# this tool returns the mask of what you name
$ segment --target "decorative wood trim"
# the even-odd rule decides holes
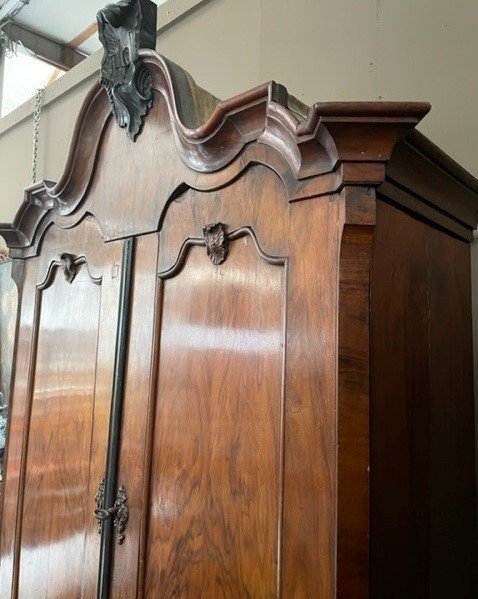
[[[473,227],[466,226],[448,215],[436,207],[426,199],[416,195],[410,190],[401,186],[391,180],[386,180],[380,187],[378,191],[378,197],[388,203],[420,218],[466,241],[473,241]]]
[[[46,186],[53,184],[48,181],[43,181],[26,188],[23,201],[18,210],[12,224],[0,224],[0,232],[9,248],[25,248],[31,246],[36,232],[51,206],[51,201],[46,191]]]
[[[131,302],[135,256],[135,240],[131,237],[124,240],[122,255],[118,315],[116,334],[113,384],[111,402],[105,473],[105,506],[114,506],[119,516],[119,520],[105,520],[101,537],[99,563],[98,597],[109,597],[112,571],[111,565],[113,558],[113,527],[117,528],[119,545],[123,543],[124,538],[123,533],[128,517],[128,513],[121,504],[127,500],[125,491],[120,486],[119,503],[117,505],[117,483],[120,448],[120,439],[123,408],[126,371],[127,349],[127,342],[130,328],[131,308]]]
[[[189,237],[185,240],[180,249],[175,263],[170,267],[161,271],[157,275],[159,279],[164,280],[172,278],[180,272],[185,263],[188,254],[191,247],[195,246],[206,247],[207,253],[213,264],[220,264],[225,258],[220,262],[216,262],[211,258],[210,254],[215,248],[209,249],[215,244],[207,240],[206,233],[204,238]],[[225,234],[225,229],[223,223],[218,223],[215,225],[208,225],[208,227],[215,227],[222,226],[218,229],[224,237],[224,240],[218,244],[223,247],[231,242],[247,235],[250,236],[258,253],[263,260],[270,264],[283,265],[288,261],[286,257],[271,256],[263,251],[252,228],[248,226],[241,227],[237,229],[229,234]]]
[[[157,276],[155,288],[152,344],[151,345],[151,366],[149,374],[149,391],[146,436],[144,446],[144,453],[143,472],[150,473],[153,461],[154,442],[157,389],[159,375],[160,347],[162,327],[164,282]],[[141,510],[141,525],[139,542],[138,579],[137,597],[145,597],[145,587],[147,555],[147,540],[149,528],[149,522],[148,511],[151,493],[151,479],[148,475],[143,477],[143,482]]]
[[[75,259],[72,255],[67,253],[63,253],[60,257],[61,268],[62,268],[64,274],[65,280],[71,284],[75,278],[77,273],[77,266],[75,263]]]
[[[214,224],[210,224],[203,227],[204,238],[207,254],[213,264],[218,265],[222,264],[225,260],[227,255],[228,239],[225,226],[221,223],[216,223]]]
[[[334,173],[342,162],[383,163],[387,161],[397,140],[417,124],[431,107],[424,103],[390,103],[386,102],[342,103],[318,103],[311,108],[305,120],[289,109],[288,104],[295,104],[284,87],[273,82],[266,83],[225,101],[221,102],[199,88],[184,70],[152,50],[139,51],[139,57],[149,70],[153,87],[163,98],[167,105],[179,155],[187,166],[199,173],[213,173],[231,163],[249,142],[256,141],[275,149],[286,162],[297,180]],[[42,209],[51,209],[60,215],[70,214],[82,203],[91,178],[103,130],[110,115],[109,99],[98,82],[92,88],[85,100],[77,120],[64,173],[57,184],[45,183],[43,200],[40,204]],[[370,178],[365,171],[355,179],[365,182]],[[31,237],[32,231],[20,229],[28,241]],[[11,236],[11,242],[17,248],[19,242]],[[360,146],[356,142],[358,133],[363,141]],[[204,106],[208,107],[208,115],[204,115]]]
[[[383,199],[434,224],[439,227],[467,241],[471,241],[478,221],[478,181],[467,172],[418,131],[412,131],[408,136],[396,145],[386,169],[384,182],[379,186],[377,191]]]
[[[380,187],[386,180],[407,184],[408,171],[400,166],[404,149],[426,156],[431,167],[430,176],[439,171],[447,182],[446,216],[472,229],[478,221],[475,199],[478,193],[478,182],[438,151],[429,149],[433,145],[418,134],[406,137],[431,108],[427,103],[401,102],[330,102],[314,104],[309,110],[301,107],[282,85],[270,82],[221,102],[197,86],[188,73],[153,50],[147,49],[138,52],[139,61],[147,68],[153,90],[166,105],[179,157],[188,168],[183,182],[171,194],[176,195],[189,188],[209,190],[226,185],[251,165],[260,163],[270,167],[282,178],[291,202],[337,192],[347,185]],[[24,203],[12,225],[0,225],[0,234],[4,235],[10,248],[18,249],[26,256],[24,248],[32,246],[36,231],[48,211],[57,217],[86,213],[85,196],[93,176],[99,148],[111,111],[109,99],[98,82],[88,94],[78,117],[65,169],[57,184],[46,182],[28,189]],[[416,213],[430,200],[420,195],[418,190]],[[139,234],[154,230],[155,222],[146,229],[133,232]],[[445,199],[432,199],[437,205]]]
[[[51,283],[53,279],[53,273],[58,267],[62,270],[66,281],[71,284],[76,277],[79,265],[85,264],[91,281],[96,284],[101,284],[102,280],[102,276],[94,276],[88,265],[88,263],[85,255],[78,256],[76,257],[68,253],[63,253],[51,262],[44,278],[41,282],[37,284],[37,288],[44,291]]]
[[[127,135],[134,141],[139,133],[143,120],[153,101],[153,96],[150,73],[138,56],[140,48],[156,48],[156,30],[157,8],[152,0],[123,0],[115,4],[111,4],[98,12],[97,17],[99,38],[104,48],[104,56],[102,61],[100,81],[108,96],[113,113],[119,126],[126,129]]]
[[[340,241],[338,295],[339,308],[338,325],[338,382],[337,387],[338,433],[337,548],[337,599],[351,598],[360,599],[369,598],[369,536],[370,532],[369,499],[370,494],[369,443],[369,422],[370,334],[370,273],[376,217],[375,188],[354,187],[350,186],[343,190],[341,196],[343,213],[341,218],[342,232]]]

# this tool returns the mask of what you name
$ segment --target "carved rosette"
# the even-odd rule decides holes
[[[228,239],[225,227],[223,223],[217,223],[213,224],[209,224],[203,227],[203,231],[206,247],[207,256],[209,257],[214,265],[218,265],[224,262],[227,256]]]
[[[99,38],[105,50],[101,68],[101,83],[108,95],[116,121],[121,128],[125,128],[128,136],[134,141],[140,130],[143,119],[153,102],[152,80],[148,69],[139,57],[139,48],[155,48],[157,6],[150,0],[123,0],[115,4],[109,5],[97,14]]]

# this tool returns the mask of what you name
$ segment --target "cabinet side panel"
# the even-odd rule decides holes
[[[384,203],[379,202],[372,274],[372,329],[371,478],[371,551],[372,597],[442,598],[453,596],[468,598],[473,597],[474,477],[474,439],[471,326],[470,258],[468,244],[439,231]]]
[[[475,530],[474,419],[473,389],[470,245],[431,228],[428,235],[430,319],[430,358],[431,402],[430,425],[431,432],[430,505],[430,597],[474,597],[473,590],[476,575]]]
[[[429,314],[427,279],[427,225],[384,203],[378,201],[371,278],[371,445],[371,596],[375,599],[423,599],[429,596],[428,584],[429,522],[429,455],[430,441],[429,418],[430,411],[429,366]]]

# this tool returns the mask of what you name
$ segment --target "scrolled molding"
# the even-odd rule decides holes
[[[226,252],[220,254],[220,260],[214,260],[214,247],[211,253],[211,241],[209,235],[211,230],[220,235],[219,244],[213,243],[212,245],[223,247],[227,249],[228,244],[248,235],[252,240],[255,248],[260,258],[269,264],[278,265],[283,265],[287,263],[287,257],[279,256],[273,256],[265,252],[258,240],[253,228],[249,226],[242,226],[228,234],[226,231],[226,226],[221,222],[206,226],[203,230],[204,235],[202,238],[198,237],[189,237],[182,243],[175,261],[173,264],[161,270],[157,273],[158,279],[165,280],[172,278],[181,272],[191,248],[197,246],[206,248],[206,252],[212,263],[216,266],[222,264],[226,257]]]
[[[188,73],[153,50],[138,51],[138,58],[151,76],[152,89],[161,96],[166,107],[178,155],[202,187],[213,186],[218,179],[221,186],[228,182],[221,172],[226,170],[231,179],[250,164],[264,164],[277,172],[282,179],[291,200],[317,196],[320,181],[320,193],[333,193],[349,182],[356,184],[379,185],[383,180],[383,166],[388,160],[397,141],[411,130],[429,110],[430,106],[424,103],[359,102],[319,103],[306,110],[288,93],[285,87],[274,82],[269,82],[221,102],[197,86]],[[99,150],[111,112],[110,102],[104,89],[98,82],[90,90],[79,113],[63,174],[55,185],[45,182],[27,190],[25,201],[12,225],[1,225],[0,231],[11,248],[25,248],[32,244],[37,229],[48,212],[62,217],[87,210],[77,210],[85,201],[87,190],[93,178]],[[154,120],[147,120],[144,126],[154,126]]]
[[[81,265],[85,265],[86,268],[91,281],[95,284],[99,285],[102,281],[102,273],[98,273],[95,268],[90,266],[85,255],[77,255],[77,256],[67,253],[62,253],[54,258],[48,265],[47,269],[43,277],[41,277],[41,272],[39,272],[40,280],[36,287],[42,291],[49,287],[53,280],[53,275],[57,268],[62,271],[64,279],[71,284],[75,279],[78,273],[78,269]]]

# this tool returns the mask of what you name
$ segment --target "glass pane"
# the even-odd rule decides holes
[[[2,108],[1,116],[4,116],[34,96],[36,89],[45,87],[49,83],[63,74],[63,71],[27,53],[19,47],[17,53],[5,57],[4,83],[3,87]]]
[[[8,260],[0,263],[0,378],[0,480],[3,480],[3,469],[6,435],[7,421],[12,369],[15,328],[17,313],[17,288],[11,277],[12,262]]]

